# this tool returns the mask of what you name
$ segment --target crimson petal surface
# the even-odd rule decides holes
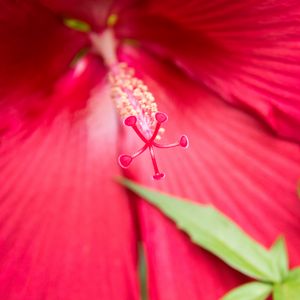
[[[117,124],[108,92],[101,82],[102,76],[101,69],[92,65],[96,62],[92,60],[69,74],[62,85],[58,85],[49,108],[30,133],[25,135],[26,124],[16,133],[3,135],[0,141],[0,289],[1,299],[12,300],[62,299],[66,300],[109,299],[137,299],[136,256],[136,234],[130,205],[125,192],[113,179],[120,172],[116,161],[117,135]],[[58,103],[66,103],[66,108],[71,100],[75,103],[85,103],[86,107],[71,113],[68,109],[58,109]],[[98,84],[92,79],[98,77]],[[68,77],[72,78],[67,86]]]
[[[300,263],[299,249],[300,211],[300,204],[295,192],[300,170],[300,153],[298,145],[278,139],[270,130],[252,116],[222,101],[204,87],[190,80],[177,68],[132,50],[126,50],[122,58],[140,70],[140,75],[146,82],[157,100],[159,110],[168,113],[169,120],[165,127],[166,131],[161,142],[168,144],[183,133],[189,137],[190,145],[188,149],[167,149],[156,153],[161,171],[166,172],[166,178],[158,183],[150,178],[153,172],[150,160],[145,154],[133,163],[126,175],[145,185],[178,196],[189,198],[200,203],[209,203],[214,205],[240,225],[243,229],[260,243],[268,247],[273,243],[278,235],[283,234],[286,238],[292,266]],[[210,254],[191,243],[185,234],[178,232],[173,223],[144,201],[139,201],[139,209],[141,228],[148,260],[150,276],[149,283],[151,300],[164,299],[180,300],[184,298],[213,300],[218,299],[228,290],[247,279],[228,267]],[[127,154],[135,147],[137,138],[128,130],[124,135],[128,141],[123,145]]]

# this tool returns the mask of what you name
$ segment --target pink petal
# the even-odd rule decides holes
[[[166,144],[178,140],[182,134],[186,134],[190,141],[190,149],[157,149],[156,153],[160,170],[166,174],[166,178],[158,182],[152,180],[153,171],[150,158],[146,153],[133,162],[128,171],[127,175],[149,186],[175,195],[192,199],[201,203],[212,203],[241,226],[249,234],[259,242],[268,247],[273,243],[278,235],[284,234],[287,242],[292,265],[300,265],[300,247],[299,232],[300,204],[296,194],[296,187],[300,172],[300,155],[299,146],[276,138],[265,126],[251,116],[234,108],[220,100],[214,95],[186,77],[179,70],[145,55],[127,52],[121,56],[139,70],[157,100],[159,110],[169,115],[169,120],[165,127],[166,131],[161,142]],[[198,299],[213,300],[218,299],[228,290],[244,281],[244,278],[211,255],[192,244],[187,237],[176,229],[173,223],[144,201],[139,201],[139,213],[142,236],[145,246],[148,260],[150,275],[149,281],[151,300],[160,299]],[[128,141],[123,145],[122,153],[131,153],[138,148],[134,145],[138,139],[127,127],[125,131]]]
[[[83,34],[70,29],[65,26],[61,19],[51,13],[42,6],[37,4],[36,1],[18,1],[18,4],[11,1],[1,1],[0,20],[1,20],[0,37],[1,41],[0,48],[0,53],[1,59],[0,66],[1,70],[0,81],[0,94],[2,102],[5,95],[13,93],[12,92],[20,94],[27,93],[38,90],[40,92],[48,92],[52,84],[61,74],[67,70],[70,63],[78,51],[87,43],[87,39]]]
[[[114,181],[114,177],[120,173],[116,160],[117,136],[117,123],[107,90],[101,84],[91,91],[92,82],[78,71],[68,86],[62,86],[56,90],[57,100],[65,102],[85,103],[89,96],[88,106],[72,114],[65,110],[57,110],[57,103],[53,102],[54,109],[48,112],[56,111],[55,118],[51,113],[44,116],[44,122],[40,121],[32,134],[25,138],[20,138],[21,134],[2,138],[0,150],[0,224],[0,294],[2,299],[10,300],[39,299],[89,300],[98,299],[108,300],[137,299],[136,258],[136,241],[135,228],[131,211],[131,204],[128,200],[125,191]],[[46,122],[49,115],[53,117],[52,123]],[[99,73],[94,72],[93,75],[96,79]]]
[[[299,7],[299,2],[294,0],[284,1],[263,1],[259,0],[249,1],[177,1],[150,1],[145,5],[134,10],[130,9],[120,19],[118,33],[121,38],[137,38],[142,45],[181,67],[187,74],[205,85],[224,99],[260,116],[274,131],[284,137],[300,141],[300,102],[299,98],[300,90],[300,70],[299,63],[300,57],[299,38],[300,34]]]

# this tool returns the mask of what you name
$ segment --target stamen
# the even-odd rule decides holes
[[[128,67],[125,63],[119,63],[112,66],[109,78],[112,86],[111,96],[120,114],[121,118],[125,119],[129,116],[136,116],[136,126],[146,138],[150,138],[155,128],[156,119],[154,118],[157,111],[157,106],[153,95],[149,91],[146,85],[139,79],[135,77],[133,69]]]

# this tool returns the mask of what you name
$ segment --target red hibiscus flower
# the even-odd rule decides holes
[[[134,199],[112,179],[123,172],[117,162],[119,153],[133,153],[141,142],[130,128],[124,127],[111,99],[107,78],[108,68],[96,46],[91,44],[90,33],[72,30],[63,24],[66,18],[80,19],[90,24],[92,32],[99,36],[110,25],[118,41],[117,59],[135,69],[137,78],[142,79],[156,99],[159,110],[169,115],[162,142],[171,143],[183,133],[187,133],[191,145],[188,152],[178,148],[157,152],[159,167],[168,175],[163,181],[152,181],[152,160],[139,156],[126,171],[126,175],[148,186],[203,203],[212,203],[240,225],[248,233],[263,245],[270,246],[279,233],[285,235],[292,266],[300,263],[298,234],[300,207],[296,194],[296,187],[300,169],[299,134],[300,117],[299,92],[300,71],[299,64],[299,6],[296,1],[175,1],[83,1],[1,1],[0,18],[1,22],[0,129],[0,293],[1,299],[73,299],[138,299],[137,242],[142,241],[146,254],[149,276],[149,295],[151,300],[218,299],[229,289],[248,280],[205,251],[194,245],[173,224],[147,203]],[[74,57],[84,49],[88,53],[77,61]]]

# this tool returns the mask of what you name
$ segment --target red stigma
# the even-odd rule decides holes
[[[119,164],[122,168],[128,168],[132,162],[134,158],[135,158],[141,154],[148,148],[150,153],[151,158],[154,169],[153,179],[159,180],[165,177],[165,174],[159,171],[158,165],[155,157],[154,148],[171,148],[175,147],[180,146],[184,148],[187,148],[189,144],[187,136],[183,135],[180,139],[179,142],[167,145],[162,145],[156,142],[155,141],[162,123],[166,122],[168,120],[168,116],[164,113],[158,111],[155,115],[156,125],[151,137],[147,139],[144,134],[140,130],[137,125],[137,117],[132,115],[127,117],[124,121],[124,125],[132,127],[141,140],[145,143],[143,147],[138,150],[137,152],[132,155],[128,155],[124,154],[120,155],[118,160]]]

